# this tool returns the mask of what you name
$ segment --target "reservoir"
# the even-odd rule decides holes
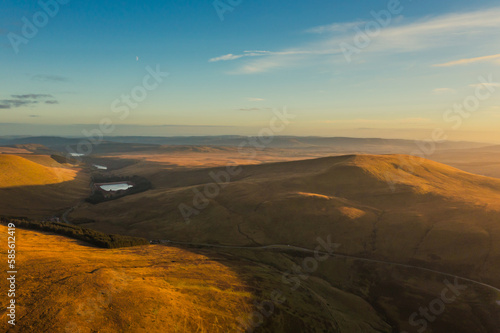
[[[115,191],[126,190],[133,187],[133,185],[129,183],[125,182],[121,183],[117,183],[101,184],[97,185],[104,191],[111,192]]]

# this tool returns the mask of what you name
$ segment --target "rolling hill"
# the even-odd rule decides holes
[[[282,333],[295,332],[322,332],[337,329],[352,332],[391,332],[391,327],[378,312],[360,297],[333,287],[319,279],[304,283],[305,293],[284,289],[281,281],[282,273],[274,267],[239,258],[233,254],[218,254],[213,251],[190,250],[160,245],[142,246],[109,250],[92,247],[82,242],[51,234],[16,229],[17,249],[16,263],[18,267],[16,302],[17,326],[7,325],[6,310],[0,311],[0,330],[7,332],[196,332],[204,333],[241,332],[257,327],[256,332]],[[261,322],[255,327],[249,324],[251,316],[258,309],[257,305],[270,300],[268,295],[282,287],[283,292],[279,297],[287,301],[273,306],[272,319]],[[7,227],[0,225],[0,250],[3,256],[7,255]],[[8,297],[1,297],[0,302],[2,309],[7,309]],[[1,279],[0,288],[8,290],[7,279]],[[278,262],[291,264],[290,259],[282,258]]]
[[[46,155],[25,155],[21,156],[0,154],[0,215],[39,217],[47,217],[53,215],[63,209],[70,207],[88,194],[89,175],[78,168],[60,164]]]
[[[406,263],[414,263],[432,268],[438,268],[500,285],[500,180],[471,174],[426,159],[412,165],[410,157],[403,155],[351,155],[300,161],[243,166],[239,174],[217,191],[211,175],[219,175],[225,168],[177,171],[159,171],[153,178],[155,189],[147,192],[96,205],[83,205],[72,214],[73,218],[86,217],[97,221],[89,226],[103,231],[139,235],[150,239],[159,238],[194,242],[239,245],[291,244],[314,249],[316,237],[330,234],[334,242],[342,244],[340,251],[347,254]],[[193,201],[205,190],[220,194],[209,197],[196,208]],[[187,224],[178,207],[187,207],[192,213]],[[465,246],[468,251],[455,251]]]
[[[47,216],[76,205],[69,219],[94,220],[84,226],[107,232],[187,242],[191,244],[154,245],[112,250],[97,249],[81,242],[41,232],[17,230],[19,267],[30,269],[30,275],[20,274],[19,313],[22,325],[8,332],[77,331],[164,332],[166,326],[173,332],[228,332],[255,328],[254,332],[389,332],[415,329],[408,318],[422,305],[433,301],[454,274],[498,287],[500,272],[500,180],[479,176],[428,160],[414,160],[404,155],[350,155],[298,161],[240,166],[236,175],[226,178],[227,168],[183,169],[144,168],[145,175],[154,182],[154,189],[97,205],[77,204],[88,194],[89,174],[78,168],[57,163],[48,156],[32,155],[23,157],[0,155],[5,163],[4,185],[9,181],[10,187],[0,188],[0,215]],[[467,287],[455,302],[446,306],[446,314],[431,324],[438,331],[471,332],[494,332],[498,324],[500,294],[480,283],[467,283]],[[318,237],[340,244],[337,253],[348,255],[329,257],[306,275],[290,272],[312,258],[294,246],[312,249],[318,247]],[[260,304],[269,300],[278,289],[286,301],[275,306],[271,314],[255,325],[251,323]],[[193,200],[200,193],[213,191],[219,188],[187,223],[179,209],[180,205],[195,207]],[[142,168],[125,160],[121,173],[140,173]],[[199,248],[198,243],[240,245],[236,248]],[[6,228],[0,225],[1,251],[6,257]],[[256,246],[282,244],[280,248],[260,249]],[[292,289],[294,279],[299,282],[299,290]],[[214,179],[231,182],[214,185]],[[5,311],[0,314],[5,325]],[[24,180],[25,171],[31,175]]]
[[[238,278],[237,274],[222,264],[205,256],[178,249],[158,245],[105,251],[64,237],[17,229],[18,253],[17,263],[21,270],[29,270],[30,274],[19,274],[17,304],[18,324],[16,328],[18,332],[111,332],[164,332],[166,327],[171,332],[223,332],[234,331],[238,326],[237,317],[250,311],[252,296],[247,285]],[[2,311],[0,326],[3,332],[15,331],[12,326],[8,331],[6,312]],[[2,309],[7,307],[7,297],[1,297]],[[6,254],[6,239],[2,238],[2,253]],[[2,236],[6,234],[6,226],[0,226]],[[2,287],[8,287],[3,280]]]
[[[77,172],[75,170],[66,168],[56,162],[49,157],[45,156],[39,158],[39,163],[34,162],[27,158],[34,158],[30,157],[26,158],[14,155],[0,155],[0,168],[2,172],[0,175],[0,188],[4,188],[20,186],[45,185],[59,183],[72,180],[76,177]]]

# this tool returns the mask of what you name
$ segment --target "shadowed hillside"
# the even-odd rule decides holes
[[[352,155],[301,161],[240,167],[242,171],[220,190],[219,195],[208,198],[209,203],[196,214],[192,214],[188,225],[179,211],[180,203],[192,207],[196,191],[204,192],[205,184],[213,182],[209,172],[220,173],[224,168],[158,173],[155,177],[155,190],[95,206],[85,205],[73,213],[73,217],[88,217],[97,221],[92,227],[108,232],[121,232],[151,238],[160,238],[186,241],[241,245],[289,244],[312,248],[317,235],[331,234],[334,242],[342,244],[341,253],[422,265],[446,270],[500,284],[500,180],[470,174],[426,159],[414,165],[406,155]],[[455,251],[465,245],[469,251]]]
[[[251,310],[251,296],[246,285],[238,279],[237,275],[222,264],[203,256],[179,249],[160,246],[146,246],[134,248],[111,250],[98,249],[61,237],[17,229],[18,255],[17,264],[20,268],[17,316],[21,319],[16,327],[7,327],[6,312],[2,311],[0,328],[5,332],[94,332],[98,331],[133,332],[165,332],[166,327],[171,332],[223,332],[234,331],[238,325],[236,318]],[[1,252],[6,253],[6,226],[0,226],[2,238]],[[2,297],[2,308],[6,308],[8,299]],[[7,286],[4,278],[1,284],[4,291]],[[21,273],[29,270],[29,275]]]
[[[0,215],[33,217],[40,218],[51,216],[73,205],[84,198],[89,192],[89,176],[80,168],[60,164],[49,156],[43,155],[26,155],[22,157],[13,155],[0,155]]]
[[[18,323],[15,327],[7,326],[6,311],[0,312],[0,330],[7,332],[184,332],[214,333],[239,332],[255,328],[255,332],[278,333],[301,332],[324,332],[338,329],[351,332],[389,332],[392,328],[369,304],[360,297],[333,287],[319,279],[304,282],[302,286],[307,292],[295,292],[281,282],[282,272],[271,265],[241,259],[231,254],[217,254],[212,251],[192,251],[159,245],[142,246],[113,250],[95,248],[83,243],[60,236],[19,229],[16,230],[17,248],[16,264],[19,271],[16,282],[19,287],[16,297]],[[263,321],[254,327],[247,323],[257,305],[269,300],[269,295],[279,289],[283,291],[278,298],[287,300],[274,306],[271,320]],[[7,250],[7,227],[0,225],[0,250],[5,257]],[[292,264],[289,258],[279,258],[279,265]],[[4,296],[0,301],[0,306],[5,309],[9,300]],[[7,279],[2,279],[0,286],[7,291]],[[271,254],[262,253],[263,257],[274,258]]]
[[[6,157],[9,179],[23,183],[18,170],[33,170],[29,182],[38,184],[0,188],[2,215],[48,216],[75,206],[69,217],[84,226],[110,233],[187,242],[249,246],[284,244],[278,249],[235,249],[221,248],[184,250],[158,245],[112,250],[100,250],[63,237],[18,229],[19,266],[30,267],[30,281],[19,275],[26,292],[20,292],[19,312],[24,319],[21,331],[66,331],[89,332],[99,329],[129,332],[160,332],[171,326],[173,332],[195,331],[204,332],[237,331],[247,324],[256,303],[267,301],[274,290],[281,290],[287,301],[276,305],[271,317],[258,324],[254,332],[383,332],[414,328],[407,319],[423,301],[432,302],[452,273],[492,285],[488,286],[472,281],[457,302],[447,306],[447,313],[471,323],[463,326],[445,315],[432,325],[436,328],[468,333],[473,326],[487,333],[498,324],[487,315],[498,312],[499,258],[500,180],[474,175],[429,160],[414,160],[404,155],[352,155],[287,162],[240,166],[234,176],[226,177],[227,168],[155,170],[152,163],[144,172],[155,185],[153,190],[94,205],[79,202],[88,194],[89,175],[77,168],[59,163],[47,156]],[[349,257],[334,256],[319,265],[310,277],[300,278],[300,292],[295,291],[286,276],[292,267],[303,264],[306,254],[286,244],[311,249],[317,248],[319,235],[341,245],[336,251]],[[186,221],[179,210],[180,205],[193,208],[196,195],[214,190],[214,185],[219,187],[218,194],[208,197],[208,202]],[[59,169],[75,178],[44,185]],[[129,168],[140,175],[141,168],[131,165],[119,170],[126,176]]]

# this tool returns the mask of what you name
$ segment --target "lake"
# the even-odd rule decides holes
[[[94,164],[93,163],[93,167],[94,167],[100,170],[106,170],[109,169],[105,166]]]
[[[108,184],[100,185],[100,188],[105,191],[113,191],[126,190],[133,187],[133,185],[126,183],[115,183],[111,184]]]

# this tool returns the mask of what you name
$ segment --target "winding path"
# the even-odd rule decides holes
[[[81,204],[85,201],[83,200],[81,200],[75,205],[66,210],[61,216],[62,221],[65,223],[69,224],[73,224],[67,218],[69,213],[70,213],[75,209]]]
[[[369,259],[361,257],[334,253],[330,253],[322,251],[317,251],[320,254],[325,254],[334,257],[351,259],[361,261],[395,266],[399,267],[410,268],[442,275],[488,288],[496,292],[500,295],[500,289],[485,283],[471,279],[440,271],[408,264],[397,263],[383,260]],[[238,249],[256,250],[273,249],[291,250],[309,253],[315,253],[315,250],[289,245],[284,245],[280,244],[260,246],[240,246],[220,245],[201,243],[195,243],[165,240],[156,240],[163,244],[167,243],[172,244],[215,248]],[[496,302],[499,306],[500,303]]]

